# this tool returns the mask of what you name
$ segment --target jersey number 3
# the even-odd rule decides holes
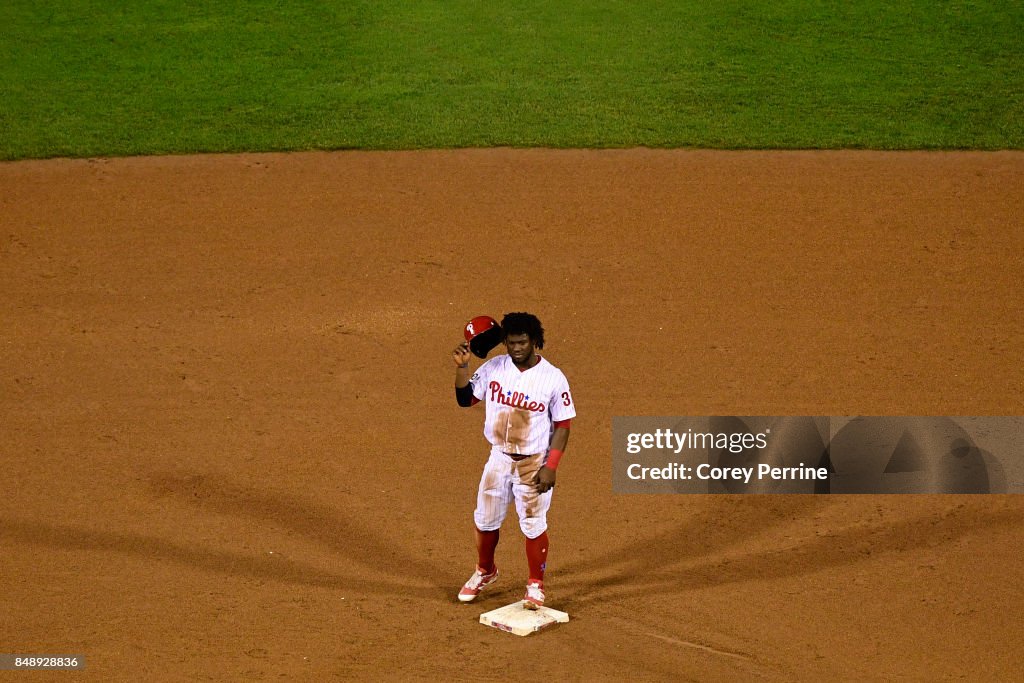
[[[571,400],[568,392],[563,392],[561,395],[563,403],[563,405],[567,406],[571,405]]]

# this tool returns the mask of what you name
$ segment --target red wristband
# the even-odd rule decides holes
[[[549,449],[545,466],[553,471],[557,469],[557,465],[563,454],[563,451],[556,449]]]

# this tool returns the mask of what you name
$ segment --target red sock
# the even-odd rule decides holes
[[[526,551],[529,567],[529,574],[530,580],[543,581],[544,572],[546,567],[546,563],[549,544],[548,536],[546,531],[534,539],[526,538]]]
[[[478,566],[487,573],[494,571],[494,559],[495,551],[499,538],[499,530],[487,531],[482,531],[476,528],[476,543],[478,554]]]

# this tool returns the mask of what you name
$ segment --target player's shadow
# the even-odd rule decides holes
[[[371,594],[395,594],[426,599],[452,601],[450,584],[439,584],[446,576],[442,567],[402,551],[406,544],[403,539],[387,537],[387,532],[368,529],[358,523],[355,516],[345,516],[337,509],[289,495],[267,493],[235,486],[206,475],[179,476],[159,473],[148,479],[150,493],[159,499],[174,499],[209,512],[257,520],[267,525],[269,535],[284,529],[330,549],[340,561],[336,567],[320,568],[276,554],[204,549],[187,540],[175,541],[133,532],[99,531],[72,524],[56,524],[8,518],[0,520],[0,536],[5,542],[46,546],[58,549],[113,552],[176,563],[214,572]]]
[[[763,496],[741,496],[717,495],[706,499],[708,503],[681,523],[657,534],[637,539],[592,559],[575,559],[561,566],[558,572],[568,577],[579,573],[580,579],[571,581],[575,592],[587,595],[594,591],[614,592],[617,586],[634,586],[645,577],[683,563],[689,559],[722,552],[764,534],[773,528],[824,509],[830,504],[829,500],[811,496],[791,497],[766,510]],[[587,591],[575,591],[576,586],[584,586]],[[722,519],[729,519],[728,526],[721,523]],[[591,578],[594,574],[603,575]]]
[[[441,595],[436,587],[401,584],[378,577],[371,579],[319,568],[273,556],[198,548],[193,543],[177,542],[136,533],[96,530],[69,524],[58,525],[6,517],[0,519],[0,537],[5,545],[35,545],[60,550],[111,552],[182,565],[207,571],[294,584],[322,587],[371,594],[391,594],[400,589],[403,595],[437,600]]]
[[[972,510],[966,516],[954,511],[940,517],[927,514],[895,521],[884,520],[874,525],[856,525],[811,538],[786,549],[754,552],[725,560],[684,564],[687,559],[720,552],[745,537],[760,535],[770,527],[793,518],[787,515],[766,520],[764,525],[735,529],[701,526],[699,521],[687,522],[655,536],[637,540],[605,555],[595,563],[573,562],[560,571],[565,592],[559,591],[559,600],[567,609],[587,604],[655,594],[673,594],[742,582],[772,580],[801,576],[834,567],[850,565],[883,555],[949,543],[965,535],[998,527],[1024,526],[1024,509],[1001,509],[997,510]],[[805,512],[837,501],[815,499],[800,506]],[[721,538],[706,547],[696,541],[710,532]],[[610,570],[612,575],[589,579],[592,574]],[[723,496],[725,505],[738,499],[733,496]]]

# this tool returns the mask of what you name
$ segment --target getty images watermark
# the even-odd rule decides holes
[[[617,417],[613,419],[613,489],[620,493],[1024,493],[1024,417],[940,417],[702,416],[698,417]]]

